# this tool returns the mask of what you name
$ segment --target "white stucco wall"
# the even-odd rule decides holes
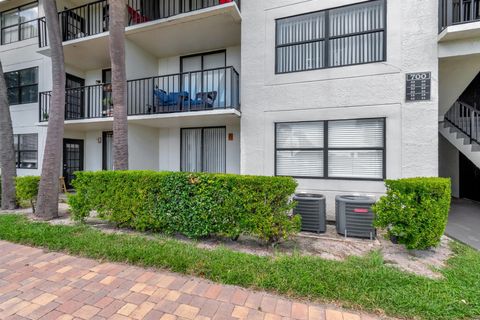
[[[125,43],[126,67],[126,71],[127,79],[137,79],[155,76],[157,75],[158,61],[155,57],[144,50],[131,41],[127,39]]]
[[[51,88],[51,77],[50,73],[51,65],[50,60],[44,56],[36,53],[38,46],[38,39],[31,39],[0,46],[0,57],[4,72],[14,71],[34,67],[38,67],[38,92],[45,91]],[[46,133],[46,128],[38,127],[39,115],[38,103],[12,105],[10,108],[14,134],[38,134],[38,169],[18,169],[16,173],[20,176],[29,175],[40,175],[43,159],[43,150],[45,145]]]
[[[265,0],[265,1],[242,1],[242,116],[241,167],[244,174],[274,175],[274,122],[293,121],[387,117],[387,178],[396,178],[418,176],[438,176],[438,117],[437,0],[419,1],[415,0],[387,1],[387,57],[386,62],[277,75],[275,73],[275,19],[360,2],[349,0]],[[379,195],[384,192],[383,182],[328,180],[315,179],[311,180],[299,179],[299,191],[314,191],[326,194],[330,214],[334,205],[332,196],[343,193],[355,193]],[[432,71],[432,100],[427,102],[405,103],[405,73]]]
[[[85,151],[85,161],[84,163],[86,171],[98,171],[103,169],[103,161],[102,163],[103,150],[102,131],[86,131],[85,134],[84,153]]]
[[[129,124],[128,131],[129,129],[129,137],[128,141],[129,145],[129,168],[132,170],[158,170],[159,168],[158,129],[137,125]]]

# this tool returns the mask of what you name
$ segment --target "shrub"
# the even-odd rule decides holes
[[[16,177],[16,193],[17,201],[21,202],[22,201],[28,201],[32,208],[34,214],[35,212],[35,206],[38,194],[38,190],[40,179],[40,177],[36,176],[25,176],[21,177]]]
[[[375,224],[379,227],[388,228],[388,236],[392,236],[397,238],[399,243],[405,244],[408,249],[427,249],[438,245],[446,227],[449,212],[451,197],[451,184],[449,179],[441,178],[409,178],[411,179],[390,180],[386,180],[387,194],[378,201],[374,208],[376,215],[376,220]]]
[[[77,172],[73,185],[77,193],[69,197],[69,202],[75,219],[81,221],[96,209],[100,217],[118,225],[142,231],[157,231],[169,234],[178,233],[194,238],[218,235],[235,238],[242,234],[253,235],[270,242],[275,242],[289,237],[300,230],[300,218],[288,215],[293,207],[291,199],[297,185],[293,179],[282,177],[263,177],[217,174],[170,172],[132,171],[104,171],[102,172]]]

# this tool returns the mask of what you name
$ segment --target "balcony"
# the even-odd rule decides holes
[[[213,69],[146,78],[127,81],[127,109],[129,117],[149,118],[169,114],[204,112],[229,109],[234,110],[240,110],[239,79],[239,73],[232,67]],[[111,119],[113,115],[112,84],[99,84],[90,86],[66,89],[65,121],[71,121],[94,119]],[[39,122],[48,122],[51,96],[51,92],[40,92],[39,115]]]
[[[478,36],[480,27],[480,0],[439,0],[439,30],[440,34],[439,41],[442,42],[446,41],[464,39]]]
[[[240,8],[240,0],[127,0],[127,27],[150,23],[160,20],[205,9],[230,3],[236,3],[237,8]],[[101,0],[74,8],[59,12],[59,18],[63,41],[70,41],[100,34],[108,31],[109,23],[108,0]],[[39,29],[44,31],[39,33],[39,46],[44,47],[48,45],[45,23],[45,18],[39,20]]]

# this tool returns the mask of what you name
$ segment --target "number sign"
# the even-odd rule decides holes
[[[421,101],[427,101],[431,99],[431,72],[421,72],[419,73],[410,73],[406,75],[406,102]]]

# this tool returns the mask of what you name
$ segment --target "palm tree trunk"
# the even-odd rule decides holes
[[[128,130],[126,98],[127,88],[126,77],[125,54],[125,37],[126,15],[126,0],[109,0],[109,10],[110,49],[110,53],[112,73],[112,95],[114,107],[113,138],[113,146],[114,170],[128,170]]]
[[[16,163],[14,145],[14,139],[12,123],[5,79],[2,65],[0,60],[0,164],[2,181],[1,182],[1,209],[6,210],[11,210],[16,208],[15,180],[16,174]]]
[[[48,123],[46,143],[43,160],[41,179],[39,189],[36,215],[44,219],[49,219],[58,217],[58,204],[59,182],[61,167],[64,130],[65,104],[65,91],[66,79],[62,39],[60,29],[56,1],[50,0],[41,0],[44,9],[45,15],[51,54],[52,70],[52,92]]]

